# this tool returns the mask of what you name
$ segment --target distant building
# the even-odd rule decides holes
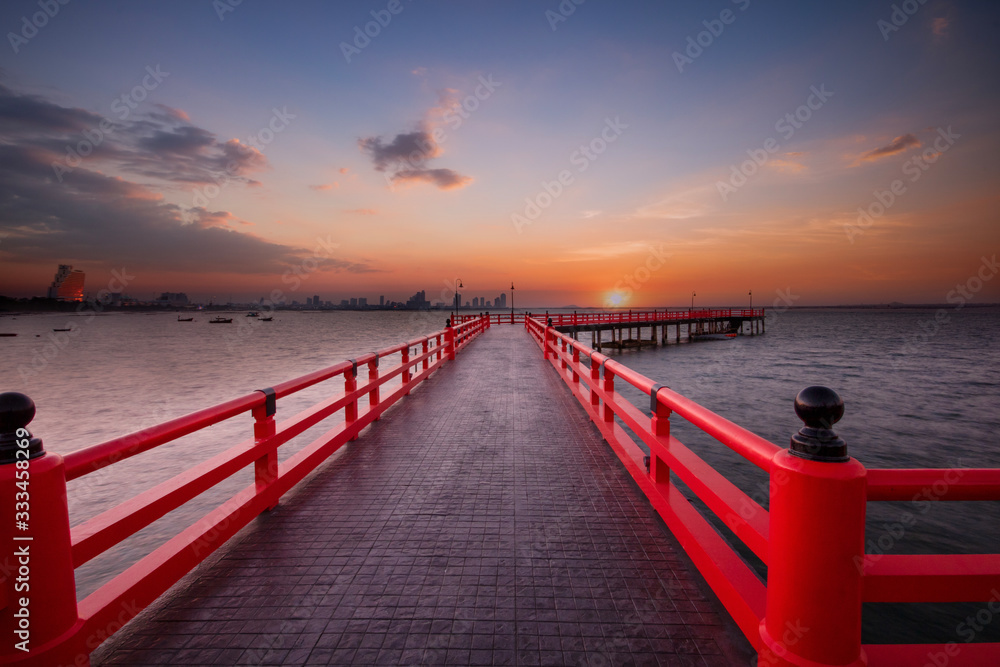
[[[157,305],[181,306],[185,306],[189,304],[189,300],[186,293],[176,293],[164,292],[156,301]]]
[[[406,307],[410,309],[425,309],[429,308],[430,304],[427,300],[425,291],[421,290],[410,297],[406,303]]]
[[[313,298],[313,303],[312,305],[317,308],[321,306],[320,296],[316,295]]]
[[[379,303],[380,307],[384,307],[385,305],[385,297],[383,294],[380,298]]]
[[[367,308],[368,304],[367,303],[367,298],[365,297],[361,297],[359,298],[358,299],[358,306],[361,308]]]
[[[350,298],[350,307],[355,309],[358,305],[358,299],[356,298]]]
[[[349,307],[349,302],[347,299],[343,299],[340,303],[341,308],[345,308]]]
[[[500,300],[500,307],[506,307],[507,303],[507,297],[506,293],[501,293],[499,298]]]
[[[85,278],[85,272],[78,270],[73,270],[72,265],[60,265],[54,279],[48,290],[47,297],[64,301],[82,301]]]

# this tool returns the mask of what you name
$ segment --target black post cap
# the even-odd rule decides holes
[[[18,460],[17,451],[21,449],[27,449],[29,460],[45,455],[41,439],[31,436],[26,427],[31,422],[35,415],[35,404],[28,396],[17,392],[5,392],[0,395],[0,465],[13,463]],[[19,447],[18,442],[27,439],[29,443],[27,447]],[[24,431],[18,435],[19,429]]]
[[[811,460],[829,462],[844,462],[849,460],[846,443],[832,430],[832,426],[840,420],[844,413],[844,402],[834,390],[821,386],[810,386],[799,392],[795,399],[795,413],[804,422],[804,426],[791,438],[790,451],[792,455]]]
[[[449,318],[450,319],[446,319],[446,325],[445,323],[446,328],[452,326],[451,319]]]

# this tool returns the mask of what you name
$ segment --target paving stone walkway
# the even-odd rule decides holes
[[[93,655],[95,665],[441,665],[750,665],[752,651],[682,551],[521,326],[506,325],[491,328],[375,424],[270,513],[256,520]]]

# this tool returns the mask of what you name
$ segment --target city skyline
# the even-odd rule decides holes
[[[277,292],[300,303],[318,292],[334,303],[354,295],[402,301],[416,288],[445,303],[459,277],[470,297],[504,293],[513,280],[519,307],[685,305],[695,290],[704,304],[743,305],[751,289],[764,306],[784,297],[799,305],[942,303],[962,288],[978,303],[1000,301],[998,269],[996,89],[1000,8],[989,2],[769,4],[739,0],[675,7],[652,3],[486,2],[467,5],[382,0],[348,6],[310,1],[281,5],[184,0],[168,4],[62,4],[38,20],[39,3],[16,0],[0,7],[6,43],[0,56],[0,295],[43,297],[60,263],[84,271],[93,294],[128,276],[123,292],[151,295],[180,291],[200,302],[216,297],[247,303]]]

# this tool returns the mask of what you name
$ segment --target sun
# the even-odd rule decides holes
[[[611,307],[621,307],[626,304],[627,299],[626,295],[618,291],[614,291],[607,294],[606,299],[606,303]]]

